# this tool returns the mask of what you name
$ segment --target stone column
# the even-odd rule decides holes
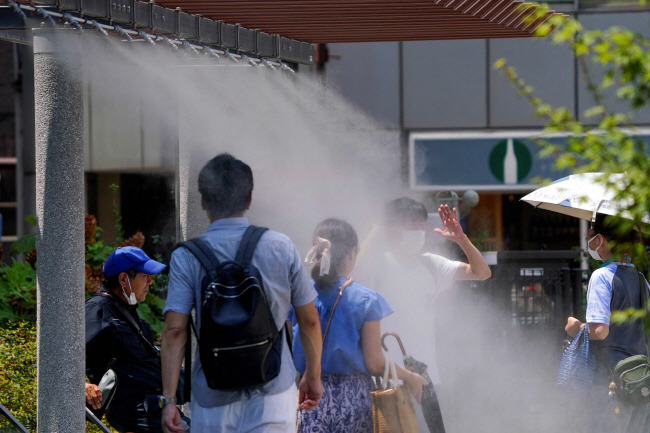
[[[33,30],[34,65],[36,194],[38,268],[37,273],[37,408],[38,433],[73,433],[85,431],[85,398],[84,387],[85,365],[84,272],[84,160],[82,86],[80,73],[82,53],[80,32],[72,29],[42,29]]]
[[[179,111],[178,140],[178,153],[176,179],[177,191],[177,241],[183,241],[199,235],[207,229],[209,222],[205,212],[201,207],[201,197],[198,191],[198,175],[200,170],[210,158],[206,158],[201,146],[196,146],[196,141],[193,137],[193,131],[200,127],[191,114],[192,110],[187,107],[191,102],[180,100],[178,107]]]

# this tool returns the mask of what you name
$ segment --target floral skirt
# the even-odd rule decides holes
[[[298,416],[299,432],[304,433],[373,433],[371,397],[370,393],[374,386],[371,377],[362,374],[348,375],[337,374],[322,376],[323,396],[315,410],[301,410]]]

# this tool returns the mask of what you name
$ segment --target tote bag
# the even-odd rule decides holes
[[[385,356],[385,360],[384,375],[381,384],[381,389],[376,390],[371,392],[374,433],[418,433],[418,428],[413,405],[410,393],[405,385],[398,384],[395,366],[393,362]]]
[[[588,324],[585,324],[578,333],[565,351],[561,359],[557,377],[556,386],[567,389],[580,390],[584,390],[590,388],[593,383],[597,360],[594,353],[589,350],[589,343]]]

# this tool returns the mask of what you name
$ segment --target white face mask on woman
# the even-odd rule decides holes
[[[602,237],[598,246],[596,249],[591,249],[590,244],[599,234],[595,234],[592,238],[588,240],[588,252],[591,257],[595,260],[601,261],[603,260],[598,252],[598,250],[602,245],[603,240]]]
[[[423,247],[425,242],[426,232],[423,230],[409,230],[402,233],[402,239],[399,244],[400,250],[408,254],[417,254],[421,251]]]
[[[122,287],[123,294],[126,299],[127,299],[127,303],[130,305],[137,305],[138,301],[137,300],[134,292],[131,287],[130,282],[130,281],[127,277],[127,281],[129,285],[130,292],[131,292],[128,298],[124,290],[124,287]]]

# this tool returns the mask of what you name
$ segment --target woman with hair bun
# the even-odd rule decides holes
[[[383,296],[353,281],[348,277],[355,265],[359,248],[357,234],[351,225],[341,219],[329,218],[318,224],[313,235],[313,246],[306,256],[305,265],[314,265],[311,273],[318,296],[314,302],[318,311],[323,335],[323,348],[321,361],[323,396],[318,406],[312,411],[300,411],[298,418],[299,432],[348,432],[369,433],[373,431],[372,410],[370,393],[373,388],[372,375],[381,375],[384,370],[384,357],[381,346],[380,320],[392,313],[392,309]],[[422,377],[396,365],[398,378],[408,385],[415,399],[420,402],[423,385],[427,383]],[[293,343],[294,362],[298,371],[303,372],[305,368],[304,352],[299,338],[294,338]],[[291,313],[294,337],[298,337],[298,325]]]

